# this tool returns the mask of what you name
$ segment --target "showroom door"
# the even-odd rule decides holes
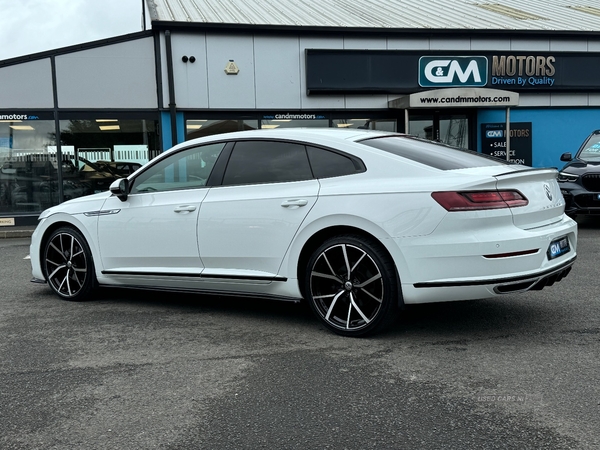
[[[430,112],[423,112],[419,111],[418,113],[411,112],[409,116],[409,128],[408,133],[422,138],[448,144],[456,147],[474,149],[475,144],[472,140],[471,133],[472,135],[475,114],[472,112],[434,111]]]

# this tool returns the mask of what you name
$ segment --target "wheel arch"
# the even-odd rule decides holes
[[[39,239],[40,245],[39,245],[37,258],[41,266],[43,258],[43,253],[47,242],[52,233],[56,230],[63,227],[69,227],[77,230],[84,238],[92,254],[92,259],[94,266],[96,279],[98,279],[98,274],[100,269],[99,265],[100,261],[99,254],[99,250],[96,245],[96,243],[90,234],[90,230],[81,222],[74,220],[73,216],[65,217],[61,215],[57,215],[44,229],[42,234]]]
[[[49,225],[44,231],[40,239],[40,243],[38,251],[39,251],[38,257],[40,261],[43,259],[43,255],[45,247],[52,233],[56,230],[63,227],[70,227],[79,229],[71,223],[66,221],[58,221]]]
[[[394,265],[398,289],[400,293],[398,301],[401,308],[403,305],[403,298],[400,280],[400,271],[397,262],[398,261],[384,242],[375,235],[364,229],[355,226],[347,225],[333,225],[321,229],[314,233],[307,239],[299,253],[296,268],[296,272],[298,287],[303,298],[306,298],[304,287],[305,269],[312,254],[320,245],[328,239],[337,236],[351,234],[369,239],[383,251]],[[389,244],[392,240],[386,240]]]

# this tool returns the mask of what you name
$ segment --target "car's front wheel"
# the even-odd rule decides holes
[[[93,263],[91,252],[85,239],[79,231],[70,227],[63,227],[54,231],[49,237],[45,244],[42,259],[43,269],[45,277],[52,290],[63,299],[73,301],[81,301],[87,299],[95,284],[95,279]]]
[[[313,252],[309,260],[305,277],[304,292],[312,310],[327,328],[341,335],[358,337],[382,331],[396,319],[400,294],[395,266],[388,255],[375,240],[355,235],[344,235],[329,239]]]

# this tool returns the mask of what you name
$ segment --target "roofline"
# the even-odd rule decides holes
[[[38,60],[60,55],[72,53],[79,51],[92,49],[114,44],[131,41],[153,36],[154,32],[151,30],[147,30],[118,36],[69,46],[45,51],[16,57],[4,60],[0,60],[0,67],[4,67]]]
[[[12,58],[0,61],[0,67],[5,67],[61,55],[144,38],[153,36],[157,32],[169,30],[186,30],[219,32],[224,33],[229,32],[263,34],[271,34],[276,32],[282,34],[319,35],[362,34],[372,36],[432,36],[443,37],[461,35],[468,33],[480,36],[549,36],[557,36],[574,39],[592,36],[598,38],[598,31],[566,31],[544,30],[495,30],[473,29],[429,29],[415,28],[335,27],[308,26],[270,25],[240,24],[212,23],[196,23],[169,21],[152,21],[152,29],[59,48]]]
[[[481,36],[525,36],[529,37],[536,36],[557,36],[574,39],[592,36],[598,38],[598,31],[544,30],[502,29],[482,29],[462,28],[458,29],[404,28],[362,27],[307,26],[291,25],[211,23],[197,22],[161,21],[152,21],[152,29],[156,31],[177,30],[226,32],[270,34],[276,32],[282,34],[299,34],[303,35],[312,34],[332,35],[349,34],[358,34],[390,36],[439,36],[443,37],[469,34]]]

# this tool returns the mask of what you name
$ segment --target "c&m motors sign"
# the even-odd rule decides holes
[[[419,85],[422,87],[481,87],[487,85],[488,75],[488,59],[483,56],[457,57],[434,56],[428,56],[419,58]]]
[[[392,50],[306,49],[306,89],[308,95],[370,94],[413,94],[420,91],[453,88],[492,88],[523,92],[569,92],[600,93],[600,51],[559,52],[517,51],[454,51]]]

